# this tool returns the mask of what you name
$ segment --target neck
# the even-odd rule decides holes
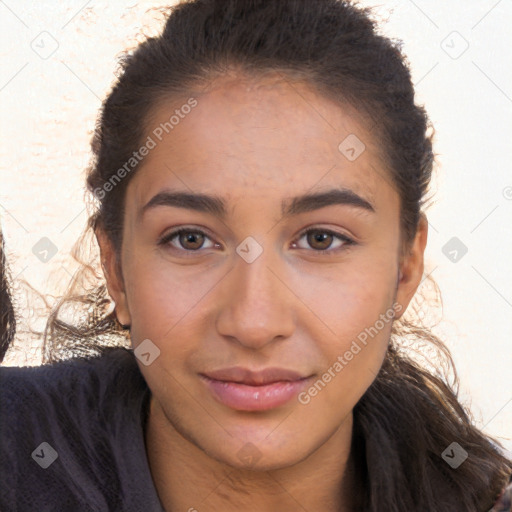
[[[351,456],[352,414],[348,415],[335,433],[322,444],[317,450],[301,461],[290,466],[266,471],[258,471],[235,468],[210,457],[195,444],[181,435],[167,418],[156,400],[152,396],[145,436],[149,464],[154,482],[162,504],[167,512],[221,510],[225,512],[248,510],[256,512],[272,510],[293,511],[300,510],[330,512],[353,512],[356,508],[358,481],[353,460]]]

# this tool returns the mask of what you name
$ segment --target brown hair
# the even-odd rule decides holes
[[[342,0],[190,0],[173,8],[161,35],[147,40],[124,58],[122,75],[104,102],[92,145],[93,159],[86,182],[98,204],[88,226],[103,229],[118,252],[121,246],[125,190],[137,166],[112,187],[105,186],[140,146],[147,134],[148,115],[162,97],[184,96],[195,87],[234,68],[257,77],[260,72],[276,71],[289,78],[298,76],[326,96],[356,108],[378,142],[391,179],[400,195],[403,241],[410,242],[416,232],[433,167],[432,132],[425,109],[415,104],[410,70],[398,43],[378,34],[371,10]],[[512,463],[501,454],[499,445],[476,428],[457,398],[457,379],[448,349],[429,331],[402,319],[395,324],[385,360],[377,377],[354,409],[353,447],[363,488],[362,509],[367,512],[426,510],[430,512],[480,512],[491,508],[512,471]],[[128,337],[108,306],[111,302],[103,285],[77,298],[93,312],[82,327],[58,319],[65,300],[53,312],[46,330],[45,361],[59,360],[59,353],[102,352],[102,336],[123,344]],[[438,364],[446,368],[429,369],[412,358],[404,348],[406,340],[420,342],[435,349]],[[450,467],[441,455],[455,441],[470,454],[456,470]],[[454,381],[448,385],[449,371],[453,371]]]
[[[16,328],[16,323],[13,305],[11,299],[10,289],[8,279],[9,279],[6,259],[4,251],[4,242],[2,232],[0,230],[0,362],[3,361],[6,351],[12,343]]]

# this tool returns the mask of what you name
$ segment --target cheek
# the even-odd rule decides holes
[[[132,323],[131,337],[135,344],[142,339],[151,338],[158,345],[159,341],[169,337],[174,330],[178,329],[181,322],[189,323],[188,317],[195,315],[215,292],[215,288],[226,274],[226,270],[214,269],[204,269],[200,272],[191,266],[172,266],[168,262],[155,258],[145,263],[140,260],[132,262],[127,268],[127,273],[130,277],[126,285]]]
[[[337,409],[342,403],[352,408],[377,375],[386,353],[394,316],[393,306],[396,287],[395,277],[396,271],[393,261],[389,260],[381,265],[354,267],[347,273],[335,273],[326,278],[304,274],[293,283],[298,296],[302,297],[308,308],[313,314],[307,314],[308,320],[300,324],[308,333],[309,338],[315,340],[317,350],[323,363],[323,367],[316,382],[303,396],[303,404],[315,401],[319,407],[332,406],[340,413],[346,408]]]
[[[331,321],[337,336],[317,336],[317,346],[322,352],[323,365],[316,378],[306,390],[298,397],[301,404],[308,406],[310,415],[321,417],[331,417],[334,422],[340,422],[356,404],[377,376],[384,359],[388,345],[393,321],[393,309],[390,302],[382,299],[380,308],[375,308],[375,302],[362,300],[358,302],[354,301],[348,307],[340,308],[337,318]]]
[[[381,313],[385,313],[391,306],[396,292],[396,265],[392,258],[388,258],[384,261],[376,262],[363,261],[357,264],[342,266],[321,272],[307,272],[299,271],[289,278],[290,286],[312,314],[308,315],[317,317],[317,324],[324,326],[331,336],[345,343],[348,339],[353,337],[366,328],[374,324]]]

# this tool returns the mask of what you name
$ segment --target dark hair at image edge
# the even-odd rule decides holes
[[[6,353],[14,338],[16,327],[16,323],[14,310],[11,298],[7,265],[6,261],[4,243],[2,231],[0,229],[0,363],[2,362]]]
[[[89,231],[103,229],[119,255],[121,245],[125,190],[137,168],[101,197],[97,194],[146,139],[151,114],[161,101],[199,94],[215,78],[232,71],[255,77],[272,71],[288,81],[300,80],[330,99],[354,108],[380,148],[386,172],[400,195],[402,234],[405,245],[414,238],[428,189],[434,162],[432,147],[433,132],[424,109],[414,103],[414,89],[405,56],[401,52],[400,44],[379,34],[370,9],[343,0],[194,0],[174,6],[161,36],[150,38],[123,59],[123,73],[104,102],[92,144],[93,156],[87,179],[88,190],[95,195],[95,210],[89,221]],[[386,357],[378,376],[354,408],[353,452],[362,486],[361,509],[368,512],[409,512],[413,510],[435,512],[486,512],[492,507],[512,471],[512,462],[502,455],[497,442],[476,429],[468,412],[457,402],[458,381],[448,348],[420,321],[402,320],[395,322]],[[84,266],[64,297],[52,311],[44,335],[43,361],[47,363],[68,357],[97,354],[114,345],[128,346],[129,334],[117,321],[100,272],[92,263]],[[450,467],[441,457],[442,452],[455,441],[470,454],[456,470]],[[431,368],[420,363],[405,350],[412,342],[437,355]],[[69,304],[82,305],[87,316],[81,324],[61,318]],[[85,274],[94,285],[77,294],[78,284]],[[82,252],[85,237],[76,248]],[[450,371],[454,376],[452,385],[448,383]]]

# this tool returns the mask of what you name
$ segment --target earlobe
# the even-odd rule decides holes
[[[122,326],[130,326],[131,320],[127,302],[123,279],[122,280],[121,269],[118,263],[117,256],[112,243],[104,231],[100,228],[96,228],[95,233],[100,250],[101,264],[105,277],[108,291],[115,304],[115,311],[117,319]]]
[[[426,217],[422,214],[420,219],[415,237],[403,258],[400,264],[398,275],[396,302],[401,306],[395,316],[396,320],[402,316],[421,282],[423,276],[424,266],[424,253],[427,241],[428,233],[428,223]]]

